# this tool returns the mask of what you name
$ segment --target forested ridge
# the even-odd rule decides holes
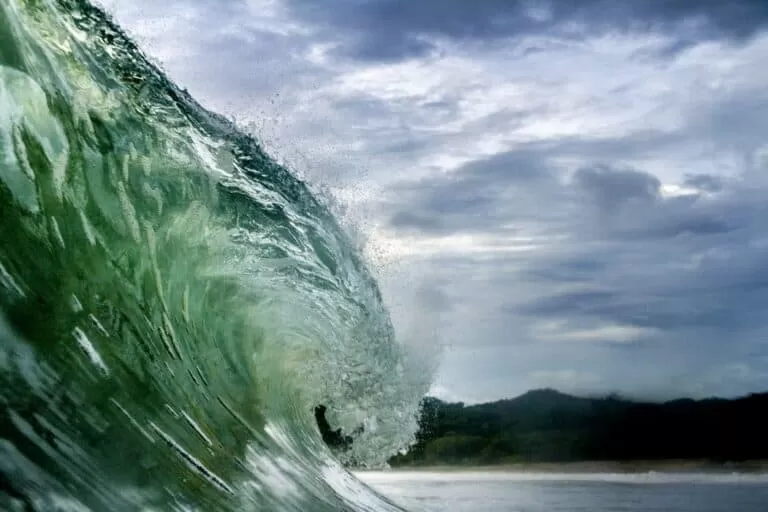
[[[392,457],[391,466],[471,464],[477,465],[526,462],[625,461],[642,460],[706,460],[720,462],[768,459],[768,392],[735,399],[676,400],[663,403],[636,402],[616,396],[600,398],[581,398],[546,389],[531,391],[517,398],[475,405],[449,403],[430,397],[424,399],[417,442],[406,454]]]

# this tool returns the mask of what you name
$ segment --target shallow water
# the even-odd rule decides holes
[[[765,512],[768,508],[768,475],[634,474],[564,474],[486,473],[367,472],[357,475],[375,489],[413,512],[464,512],[706,512]]]

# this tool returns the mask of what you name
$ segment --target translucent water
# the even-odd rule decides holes
[[[409,443],[416,427],[416,405],[429,384],[397,340],[375,281],[331,214],[301,181],[266,155],[255,140],[221,117],[207,111],[168,80],[100,10],[80,0],[1,0],[0,5],[0,510],[391,510],[395,507],[345,472],[338,461],[375,467]],[[317,431],[312,410],[319,403],[327,405],[329,422],[354,437],[350,448],[332,455]]]

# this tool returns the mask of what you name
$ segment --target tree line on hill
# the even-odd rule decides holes
[[[449,403],[430,397],[424,399],[416,444],[405,454],[397,455],[390,460],[391,466],[442,465],[479,465],[526,462],[623,461],[644,460],[706,460],[720,462],[768,459],[768,393],[754,394],[738,399],[675,400],[663,403],[642,403],[611,396],[603,398],[581,398],[550,390],[535,390],[517,398],[475,405]]]

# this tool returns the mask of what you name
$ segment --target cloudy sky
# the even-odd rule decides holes
[[[768,388],[768,4],[761,0],[580,0],[163,0],[101,0],[103,4],[171,76],[207,106],[247,125],[272,152],[333,198],[361,236],[403,339],[445,345],[433,391],[444,398],[477,401],[517,395],[531,388],[548,386],[579,393],[616,391],[644,397],[735,395]]]

